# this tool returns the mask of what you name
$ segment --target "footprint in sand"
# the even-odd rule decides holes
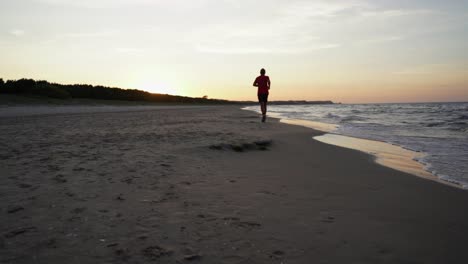
[[[57,183],[65,183],[68,181],[65,178],[65,176],[61,174],[59,174],[52,178],[52,180],[53,180]]]
[[[162,257],[167,256],[169,256],[173,254],[173,251],[159,246],[151,246],[142,250],[142,254],[147,258],[153,261],[155,261]]]
[[[7,211],[9,214],[18,212],[19,211],[24,210],[24,207],[17,205],[16,206],[12,206],[7,209]]]
[[[18,187],[23,188],[29,188],[33,186],[30,184],[24,183],[20,183],[19,182]]]
[[[189,261],[197,261],[202,259],[202,256],[198,254],[189,254],[191,255],[186,255],[184,256],[184,260]]]
[[[132,184],[133,183],[133,179],[129,177],[122,179],[121,182],[124,182],[128,184]]]
[[[244,228],[249,229],[260,228],[261,226],[261,224],[256,222],[250,221],[240,221],[240,219],[236,217],[225,217],[222,219],[226,221],[225,224],[229,224],[236,227]]]
[[[275,196],[276,194],[272,192],[264,190],[265,191],[261,191],[257,192],[257,194],[270,195]]]
[[[234,263],[241,263],[245,258],[241,256],[234,255],[230,255],[228,256],[223,256],[223,262],[221,263],[227,263],[225,264]]]
[[[257,228],[261,227],[261,224],[254,222],[245,221],[243,222],[238,222],[233,224],[237,226],[239,227],[246,228]]]
[[[5,234],[4,235],[5,238],[12,238],[18,235],[23,234],[30,231],[34,231],[38,228],[32,226],[30,227],[24,227],[18,228],[8,232]]]
[[[285,253],[285,252],[280,250],[276,250],[272,252],[269,256],[270,258],[275,259],[280,259],[284,257]]]
[[[75,214],[79,214],[85,211],[86,209],[86,207],[78,207],[80,208],[76,208],[71,211],[71,212]]]
[[[321,222],[328,223],[334,223],[335,219],[333,216],[328,216],[324,217],[321,221]]]
[[[43,244],[48,248],[54,248],[52,249],[58,248],[57,241],[55,238],[49,238],[42,242],[42,244]]]

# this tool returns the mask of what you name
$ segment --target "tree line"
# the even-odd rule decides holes
[[[8,94],[31,95],[62,99],[83,98],[91,99],[112,100],[137,101],[175,103],[205,103],[209,104],[226,103],[230,103],[227,100],[209,99],[205,96],[201,98],[190,97],[151,93],[145,91],[134,89],[125,89],[101,86],[101,85],[96,86],[84,84],[79,84],[67,85],[47,82],[49,81],[28,79],[10,80],[5,81],[0,77],[0,93]]]

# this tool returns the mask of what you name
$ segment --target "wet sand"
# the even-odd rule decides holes
[[[26,113],[1,116],[0,121],[0,224],[0,263],[464,263],[468,257],[465,247],[468,243],[468,191],[426,180],[376,164],[371,156],[360,152],[325,144],[311,138],[322,133],[305,127],[282,124],[273,118],[262,124],[258,115],[232,106],[207,107],[165,107],[118,112],[49,113],[31,116]]]
[[[426,155],[425,153],[413,151],[402,147],[385,142],[341,135],[333,133],[336,128],[337,130],[338,125],[329,124],[312,121],[292,119],[284,119],[277,116],[280,120],[283,123],[302,126],[325,132],[326,134],[315,136],[314,139],[321,142],[341,147],[357,150],[371,155],[375,157],[375,162],[384,166],[440,183],[463,189],[461,185],[441,179],[426,169],[426,165],[418,161]]]

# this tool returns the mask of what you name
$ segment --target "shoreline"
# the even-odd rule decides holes
[[[274,118],[278,119],[281,123],[305,127],[323,132],[325,134],[314,137],[314,139],[327,144],[351,149],[366,153],[372,156],[377,164],[408,173],[421,178],[464,190],[468,190],[468,186],[465,186],[454,180],[448,179],[444,179],[433,173],[426,168],[431,165],[418,160],[425,156],[425,153],[411,150],[398,145],[376,140],[349,136],[332,133],[340,125],[307,120],[295,119],[281,117],[279,114],[269,114]],[[257,112],[255,110],[243,109],[242,110]]]
[[[260,123],[260,116],[235,106],[171,108],[140,111],[28,116],[24,118],[7,117],[0,119],[2,148],[0,148],[0,191],[2,195],[0,221],[0,263],[144,263],[149,262],[172,263],[299,263],[459,263],[468,257],[465,246],[468,242],[468,195],[465,191],[423,179],[376,164],[368,154],[323,143],[312,138],[324,134],[309,128],[284,124],[273,118],[264,123]]]
[[[314,139],[324,143],[355,150],[363,152],[372,156],[377,164],[411,174],[421,178],[464,190],[467,190],[460,184],[442,179],[425,169],[426,165],[416,160],[422,158],[427,154],[409,150],[397,145],[390,144],[386,142],[379,141],[346,136],[330,133],[328,133],[323,135],[314,137]]]

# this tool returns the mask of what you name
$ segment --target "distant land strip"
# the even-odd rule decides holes
[[[73,99],[87,99],[110,100],[163,103],[185,103],[208,104],[256,104],[256,101],[234,101],[219,99],[211,99],[206,96],[200,97],[190,97],[164,94],[152,93],[135,89],[126,89],[111,87],[107,87],[99,85],[95,86],[86,84],[74,84],[68,85],[53,83],[43,80],[26,79],[12,80],[5,81],[0,77],[0,94],[11,94],[23,96],[34,96],[64,100]],[[333,101],[316,101],[294,100],[288,101],[272,101],[268,104],[280,105],[303,104],[333,104]]]

